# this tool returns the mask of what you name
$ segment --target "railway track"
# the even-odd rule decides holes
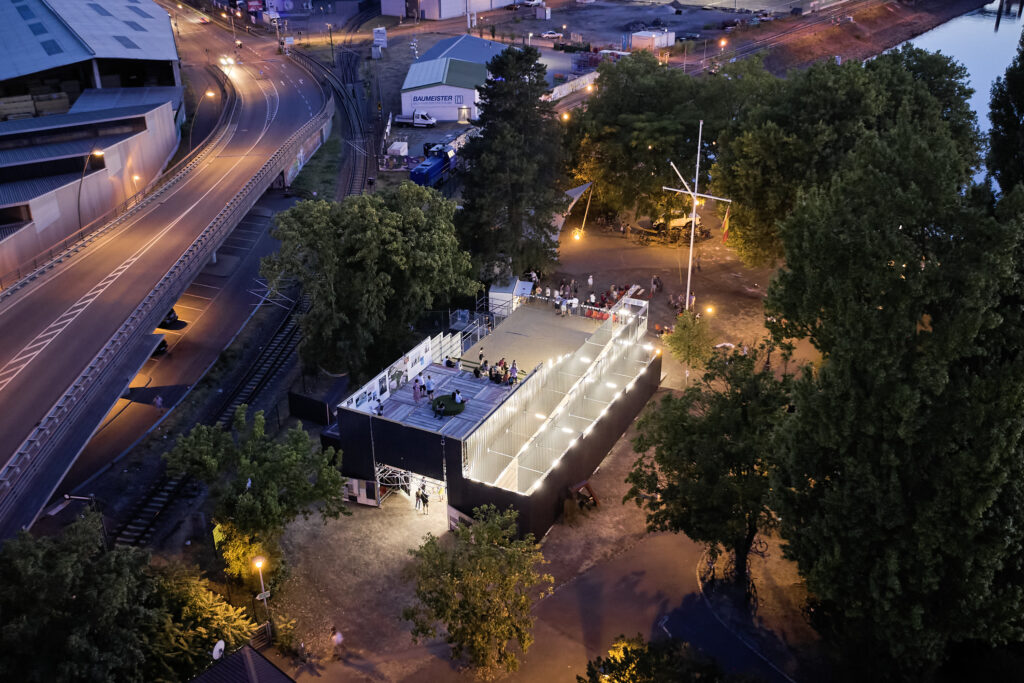
[[[253,364],[209,414],[207,423],[229,428],[235,411],[242,404],[252,405],[259,397],[266,387],[271,384],[285,371],[301,340],[301,333],[297,316],[308,309],[308,299],[303,297],[292,304],[289,312]],[[179,499],[192,485],[186,475],[171,475],[165,469],[164,473],[135,503],[127,516],[128,521],[120,525],[112,535],[116,544],[143,546],[151,543],[157,526],[170,506]]]

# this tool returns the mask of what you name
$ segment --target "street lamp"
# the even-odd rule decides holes
[[[269,596],[269,592],[265,588],[262,572],[262,567],[265,562],[265,558],[261,556],[255,557],[253,562],[259,573],[261,589],[261,593],[256,597],[264,602],[265,607],[269,620],[269,608],[267,602]]]
[[[192,148],[192,134],[196,120],[200,111],[203,100],[201,99],[197,105],[189,131],[189,152]],[[211,90],[205,92],[205,99],[211,99],[215,97],[215,93]]]
[[[79,230],[83,227],[82,223],[81,208],[81,199],[82,187],[84,183],[84,179],[90,162],[93,157],[101,158],[105,153],[101,150],[92,150],[87,156],[83,168],[83,170],[78,190],[77,205],[78,220]]]
[[[133,187],[136,194],[138,193],[138,188],[137,186],[140,179],[140,177],[137,173],[132,175]]]
[[[333,43],[333,28],[331,23],[327,23],[326,25],[329,31],[329,38],[330,42],[332,59],[331,64],[333,69],[336,63],[335,60],[335,55]]]
[[[570,120],[570,116],[569,112],[564,112],[561,116],[562,120],[566,122]]]
[[[529,33],[528,34],[528,46],[530,46],[532,41],[533,33],[531,32]]]

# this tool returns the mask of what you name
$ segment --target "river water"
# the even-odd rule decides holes
[[[983,8],[956,18],[910,41],[913,45],[932,51],[940,51],[962,63],[969,71],[971,87],[975,90],[970,103],[978,116],[978,123],[983,132],[987,132],[989,125],[988,117],[990,90],[993,81],[1004,73],[1015,54],[1022,30],[1022,21],[1017,19],[1017,5],[1013,6],[1010,14],[1001,16],[998,31],[994,30],[999,2],[993,2]]]

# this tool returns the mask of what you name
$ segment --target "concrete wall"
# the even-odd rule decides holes
[[[146,130],[103,150],[105,168],[87,175],[81,185],[81,225],[86,225],[116,207],[137,192],[143,190],[159,176],[178,144],[178,128],[175,121],[175,114],[169,102],[146,113]],[[0,273],[8,273],[22,266],[80,230],[79,211],[79,180],[75,181],[29,201],[32,220],[25,227],[0,242]],[[140,176],[138,181],[132,180],[135,175]]]
[[[483,12],[507,6],[513,4],[513,0],[418,0],[422,18],[432,20],[447,19],[459,16],[465,16],[467,9],[473,13]],[[405,1],[399,2],[395,0],[381,0],[382,14],[390,16],[405,16]]]
[[[476,120],[479,115],[477,104],[480,95],[477,90],[458,88],[446,85],[440,85],[431,87],[401,92],[403,115],[411,115],[414,110],[425,111],[433,116],[439,121],[459,121],[459,107],[469,106],[469,120]],[[424,100],[423,98],[444,98],[439,101]]]

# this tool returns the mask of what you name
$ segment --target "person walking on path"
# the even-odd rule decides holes
[[[587,280],[589,288],[593,289],[593,278],[592,274],[588,276],[588,280]]]
[[[331,640],[333,652],[333,659],[344,659],[344,648],[343,644],[344,640],[343,636],[336,626],[331,626]]]
[[[417,488],[415,495],[415,507],[416,511],[420,511],[422,506],[422,501],[421,490]]]

